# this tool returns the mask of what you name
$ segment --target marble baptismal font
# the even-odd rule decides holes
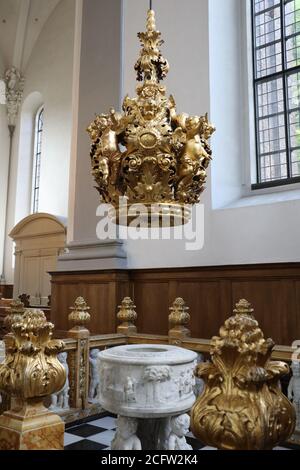
[[[195,386],[194,371],[198,355],[192,351],[168,345],[127,345],[108,349],[99,353],[100,389],[100,402],[103,408],[118,415],[117,432],[112,445],[112,450],[137,450],[141,449],[180,450],[187,450],[191,447],[186,443],[185,436],[189,431],[190,419],[188,413],[196,399],[194,392]]]

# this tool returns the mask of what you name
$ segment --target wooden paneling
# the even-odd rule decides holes
[[[220,282],[211,281],[207,282],[185,282],[178,282],[178,295],[183,298],[190,309],[189,313],[191,317],[190,325],[189,327],[194,337],[209,338],[216,334],[216,324],[221,325],[224,317],[226,317],[226,313],[221,310],[221,295]],[[217,319],[219,323],[215,323]]]
[[[191,320],[190,327],[193,337],[209,338],[218,333],[220,327],[231,314],[235,304],[240,298],[245,298],[253,304],[255,315],[266,335],[272,337],[277,344],[289,345],[295,340],[300,338],[300,262],[280,264],[204,267],[169,269],[158,269],[68,273],[52,273],[52,318],[58,329],[63,330],[70,328],[67,321],[68,309],[78,295],[83,295],[91,307],[91,321],[90,328],[93,334],[111,333],[115,331],[117,307],[124,296],[131,295],[136,304],[138,316],[137,326],[140,333],[166,335],[168,330],[169,307],[178,296],[183,297],[190,308]]]
[[[91,320],[88,327],[92,334],[102,334],[115,332],[116,328],[116,310],[123,297],[129,294],[129,286],[128,275],[126,271],[118,273],[105,271],[101,273],[73,273],[51,273],[52,292],[51,319],[54,322],[56,329],[66,331],[71,327],[68,321],[68,315],[70,311],[69,307],[73,305],[75,300],[79,296],[83,296],[90,307]]]
[[[143,282],[136,281],[134,284],[134,299],[136,306],[136,310],[138,313],[138,319],[136,323],[139,332],[142,332],[152,334],[167,334],[168,330],[168,320],[169,298],[169,282]]]
[[[13,297],[13,285],[3,284],[4,285],[0,285],[0,297],[10,299]]]
[[[234,302],[241,298],[245,298],[250,301],[255,308],[255,316],[264,332],[266,336],[270,337],[278,344],[289,344],[291,339],[291,334],[297,332],[297,308],[295,292],[293,283],[286,280],[263,280],[257,280],[233,282],[232,285],[233,298]]]

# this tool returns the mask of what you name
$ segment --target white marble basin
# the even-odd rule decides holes
[[[197,355],[193,352],[179,347],[166,345],[126,345],[105,350],[99,353],[100,389],[100,402],[104,409],[119,415],[141,418],[155,418],[171,416],[188,411],[192,406],[195,400],[195,396],[193,390],[195,381],[193,373],[195,367]]]

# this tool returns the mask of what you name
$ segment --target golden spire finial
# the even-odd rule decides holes
[[[150,32],[155,31],[156,29],[155,13],[154,10],[150,9],[148,10],[147,19],[147,31]]]
[[[251,316],[253,314],[254,310],[252,307],[251,303],[249,302],[245,299],[241,299],[236,305],[236,307],[233,312],[236,314],[250,315]]]

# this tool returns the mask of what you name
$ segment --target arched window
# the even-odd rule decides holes
[[[32,213],[37,213],[39,209],[39,201],[40,179],[41,158],[42,152],[42,148],[43,126],[44,108],[43,107],[38,110],[36,115],[35,132],[34,162],[33,167],[33,174],[32,197]]]
[[[254,68],[254,83],[256,126],[257,163],[257,184],[253,185],[253,189],[297,182],[300,182],[300,0],[252,0],[253,46]]]

